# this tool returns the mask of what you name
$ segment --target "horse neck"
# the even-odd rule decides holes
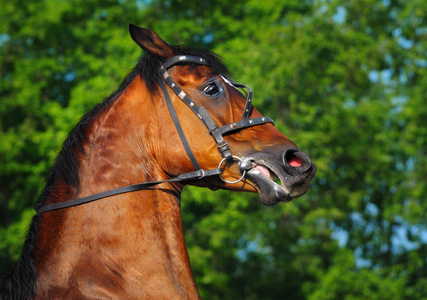
[[[183,234],[180,206],[180,189],[170,184],[163,184],[149,190],[140,191],[114,196],[83,205],[56,212],[45,213],[42,217],[37,245],[39,251],[34,254],[38,271],[37,294],[42,298],[46,296],[53,297],[72,296],[78,298],[89,295],[96,297],[131,298],[199,298],[192,274]],[[131,129],[142,124],[133,124],[136,119],[127,113],[141,107],[141,95],[149,96],[139,85],[131,84],[122,96],[118,98],[99,120],[95,121],[89,138],[92,142],[85,146],[86,154],[81,161],[80,197],[131,184],[156,179],[165,179],[157,164],[151,160],[151,153],[133,136],[154,129],[148,128]],[[144,114],[149,114],[152,119],[154,113],[145,100],[145,108],[137,118],[144,119]]]

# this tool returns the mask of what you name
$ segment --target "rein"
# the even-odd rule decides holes
[[[260,117],[248,119],[253,109],[251,89],[246,85],[228,82],[237,89],[246,89],[246,102],[241,121],[219,127],[214,123],[206,109],[197,105],[178,85],[171,77],[167,70],[173,66],[182,63],[191,63],[205,65],[209,65],[205,59],[197,56],[180,55],[172,57],[161,66],[160,71],[164,80],[159,80],[159,84],[162,91],[173,121],[185,150],[195,170],[166,180],[147,182],[131,185],[114,189],[80,198],[57,203],[48,204],[38,209],[36,214],[80,205],[111,196],[145,189],[152,186],[167,182],[173,182],[197,180],[202,179],[210,190],[218,190],[205,180],[206,177],[219,176],[224,182],[231,183],[236,183],[242,180],[245,175],[245,170],[239,179],[235,181],[230,181],[226,180],[221,176],[223,173],[222,164],[226,161],[230,162],[235,159],[241,161],[239,157],[232,155],[229,147],[223,136],[228,133],[250,127],[267,123],[273,123],[272,119],[265,117]],[[207,128],[214,139],[223,158],[216,169],[205,170],[201,168],[190,147],[181,126],[165,84],[166,83],[173,91],[199,118]]]

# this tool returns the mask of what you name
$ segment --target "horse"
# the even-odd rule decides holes
[[[253,107],[251,90],[247,86],[233,82],[226,67],[219,56],[211,52],[169,45],[153,31],[130,24],[129,31],[132,38],[145,52],[135,67],[114,93],[84,115],[65,140],[35,208],[37,212],[33,218],[19,259],[14,269],[0,281],[0,299],[7,299],[105,298],[126,299],[200,299],[193,276],[184,238],[180,206],[182,189],[186,185],[258,193],[261,203],[268,206],[289,201],[306,193],[316,172],[316,165],[287,137],[278,130],[271,119],[263,116]]]

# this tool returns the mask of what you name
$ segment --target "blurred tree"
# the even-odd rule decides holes
[[[426,1],[419,0],[295,1],[202,1],[126,1],[70,0],[66,2],[49,0],[27,3],[12,0],[2,2],[0,33],[0,140],[0,268],[6,271],[17,257],[34,203],[56,153],[71,127],[88,108],[110,94],[136,62],[141,52],[128,36],[127,23],[153,28],[168,42],[212,50],[222,55],[237,80],[250,85],[255,94],[255,104],[266,115],[273,117],[278,127],[301,147],[318,164],[318,173],[308,194],[288,204],[269,208],[261,207],[255,194],[242,194],[194,188],[185,189],[182,202],[186,239],[197,283],[203,297],[211,299],[368,299],[416,299],[427,298],[427,253],[426,186],[427,112]]]

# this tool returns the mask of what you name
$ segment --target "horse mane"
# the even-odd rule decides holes
[[[138,63],[134,68],[125,78],[116,91],[84,115],[68,135],[54,163],[38,201],[35,206],[36,210],[45,205],[47,200],[58,182],[64,183],[68,186],[75,189],[77,198],[79,187],[79,176],[80,154],[84,154],[82,143],[88,140],[85,130],[95,117],[102,111],[108,108],[111,103],[118,97],[135,78],[139,74],[144,81],[151,94],[158,91],[158,81],[162,79],[160,72],[160,66],[166,61],[148,52],[147,54],[141,57]],[[40,221],[40,216],[36,214],[33,217],[18,261],[12,271],[6,274],[0,280],[0,300],[5,299],[30,299],[34,297],[35,293],[37,272],[34,261],[31,254],[35,249],[35,245]],[[190,55],[202,57],[207,61],[215,73],[228,76],[229,72],[219,56],[209,51],[193,49],[180,46],[175,46],[176,52],[182,55]]]

